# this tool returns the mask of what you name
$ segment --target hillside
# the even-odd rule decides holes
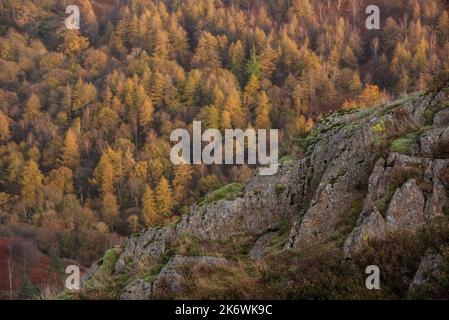
[[[184,216],[180,222],[163,228],[153,228],[134,236],[122,246],[109,250],[104,259],[94,265],[84,280],[84,289],[74,297],[94,299],[99,298],[143,299],[178,298],[197,299],[214,298],[261,299],[266,298],[337,299],[385,298],[389,299],[422,298],[448,298],[449,238],[449,83],[440,91],[406,96],[397,101],[364,110],[345,110],[330,114],[317,124],[308,137],[302,141],[307,151],[300,160],[285,162],[276,176],[262,177],[256,174],[244,187],[244,195],[191,206],[189,215]],[[377,264],[381,273],[381,290],[368,291],[365,287],[365,267]]]

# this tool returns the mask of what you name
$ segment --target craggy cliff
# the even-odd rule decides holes
[[[283,161],[278,173],[270,177],[255,176],[240,190],[222,190],[226,195],[223,200],[201,202],[192,206],[190,215],[185,216],[176,224],[160,228],[154,228],[133,237],[121,247],[112,249],[85,276],[83,289],[76,295],[86,298],[154,299],[163,298],[401,298],[440,298],[447,291],[449,256],[447,215],[449,211],[449,89],[443,85],[432,91],[403,98],[390,104],[359,110],[344,110],[331,114],[318,123],[307,137],[298,141],[304,151],[301,159]],[[382,279],[381,290],[368,291],[365,287],[365,267],[379,265]]]

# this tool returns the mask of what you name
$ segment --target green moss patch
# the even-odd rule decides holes
[[[275,187],[276,195],[278,196],[282,194],[287,188],[288,187],[284,184],[276,184]]]
[[[105,254],[99,263],[100,265],[99,269],[96,273],[112,273],[112,272],[117,261],[119,257],[119,252],[115,249],[108,249]]]
[[[239,183],[232,183],[221,188],[215,191],[208,195],[204,198],[198,201],[198,206],[203,206],[209,204],[215,203],[221,200],[232,200],[238,198],[244,197],[245,186]]]
[[[287,155],[283,156],[279,161],[279,164],[282,166],[290,164],[294,161],[294,159],[292,155]]]

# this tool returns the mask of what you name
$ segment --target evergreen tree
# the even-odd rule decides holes
[[[34,298],[37,294],[38,293],[38,289],[34,286],[33,285],[29,279],[28,275],[25,275],[24,278],[21,290],[20,291],[19,296],[25,299],[30,299]]]
[[[249,83],[256,80],[259,81],[261,77],[261,68],[257,55],[256,50],[253,46],[250,57],[246,65],[246,70],[248,82]]]

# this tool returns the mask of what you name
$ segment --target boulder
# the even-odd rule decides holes
[[[127,241],[115,265],[115,272],[118,273],[124,271],[127,266],[132,267],[135,263],[150,260],[159,260],[163,255],[168,246],[175,238],[175,231],[173,227],[169,226],[162,228],[151,228],[142,234],[134,237]]]
[[[252,259],[257,260],[265,256],[269,253],[269,249],[272,241],[273,239],[277,234],[277,232],[268,232],[259,237],[257,241],[256,241],[249,254],[249,255]]]
[[[227,264],[227,260],[223,258],[211,257],[195,257],[175,256],[163,267],[153,284],[152,298],[159,299],[170,298],[180,293],[182,290],[183,268],[192,268],[193,266],[204,265],[211,267]]]
[[[128,284],[124,289],[121,295],[120,299],[123,300],[148,300],[151,296],[152,290],[152,286],[150,283],[146,283],[143,279],[137,279]]]
[[[411,283],[409,289],[409,296],[410,298],[426,296],[429,292],[434,290],[434,283],[441,275],[444,266],[444,262],[443,258],[441,254],[432,253],[432,251],[428,250],[425,255],[422,259],[420,263],[419,267]]]

